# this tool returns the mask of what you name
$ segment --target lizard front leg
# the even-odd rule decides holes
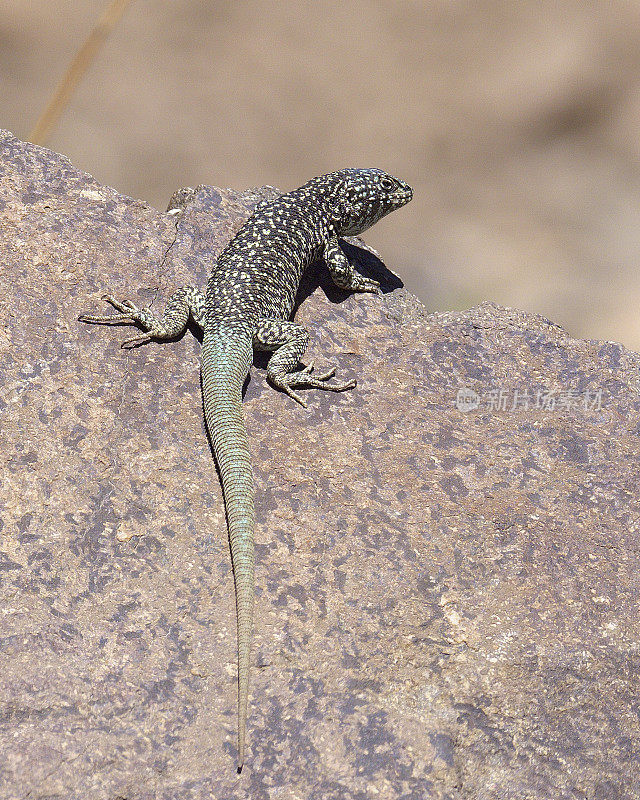
[[[302,326],[292,322],[276,319],[261,319],[258,323],[253,340],[254,347],[260,350],[275,351],[268,361],[267,376],[270,383],[283,391],[306,408],[307,404],[303,398],[292,389],[297,388],[317,388],[328,391],[341,392],[355,387],[355,380],[337,384],[326,383],[335,373],[335,367],[321,375],[312,375],[314,367],[313,362],[300,370],[295,369],[307,348],[310,336],[308,331]]]
[[[122,348],[131,348],[154,339],[164,340],[174,338],[184,333],[190,316],[203,329],[205,321],[205,296],[197,287],[187,286],[176,290],[169,299],[161,319],[156,318],[149,309],[140,309],[129,300],[119,301],[108,294],[102,297],[121,313],[106,315],[97,315],[81,314],[78,319],[84,322],[96,324],[117,324],[121,323],[138,324],[146,332],[142,335],[130,338],[122,343]]]
[[[363,276],[356,272],[341,248],[337,236],[332,236],[324,247],[323,256],[334,282],[337,286],[346,290],[377,293],[380,285],[377,281]]]

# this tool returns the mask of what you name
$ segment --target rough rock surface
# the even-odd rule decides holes
[[[102,291],[160,307],[175,285],[204,282],[212,260],[261,195],[204,187],[187,199],[183,215],[166,215],[99,184],[60,156],[0,135],[0,445],[5,462],[0,490],[0,738],[0,798],[165,799],[218,798],[284,799],[615,800],[640,796],[639,578],[640,570],[640,357],[613,343],[574,340],[549,320],[486,303],[465,313],[431,315],[401,288],[382,297],[344,296],[319,269],[296,316],[313,330],[310,358],[338,365],[340,377],[359,379],[357,390],[339,395],[310,391],[308,412],[268,387],[258,361],[244,400],[257,480],[257,611],[247,765],[235,775],[235,627],[232,577],[221,494],[204,430],[199,391],[199,345],[195,337],[123,351],[118,348],[128,329],[88,327],[75,321],[79,312],[102,309]],[[460,388],[476,392],[478,407],[462,410],[455,404]]]

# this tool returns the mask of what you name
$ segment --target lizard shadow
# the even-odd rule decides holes
[[[382,260],[370,250],[343,239],[339,239],[341,248],[356,271],[366,277],[372,278],[380,283],[380,290],[384,295],[404,285],[400,278],[388,269]],[[333,303],[341,303],[355,293],[348,290],[344,290],[335,285],[327,267],[322,261],[318,261],[303,276],[296,299],[293,313],[295,314],[302,303],[319,287],[323,290],[329,301]]]

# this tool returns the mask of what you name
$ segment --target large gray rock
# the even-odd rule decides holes
[[[343,295],[320,270],[307,284],[297,318],[314,331],[309,356],[360,382],[355,391],[338,395],[310,391],[308,412],[266,385],[262,361],[253,371],[244,402],[257,479],[257,609],[247,765],[235,775],[235,627],[233,585],[221,494],[204,428],[199,390],[199,344],[195,338],[121,351],[128,328],[95,328],[76,322],[78,313],[101,309],[104,290],[159,309],[173,288],[186,282],[204,283],[216,254],[267,190],[241,193],[204,187],[179,198],[184,212],[169,216],[102,186],[60,156],[1,134],[0,445],[6,462],[0,490],[1,571],[0,678],[2,759],[0,797],[128,799],[229,798],[556,800],[636,798],[640,793],[639,583],[640,447],[639,357],[616,344],[576,340],[543,318],[486,303],[465,313],[431,314],[401,289],[376,297]]]

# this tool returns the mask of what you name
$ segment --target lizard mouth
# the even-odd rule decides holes
[[[393,204],[401,206],[407,203],[412,199],[413,195],[413,190],[407,185],[406,185],[394,193],[391,199]]]

